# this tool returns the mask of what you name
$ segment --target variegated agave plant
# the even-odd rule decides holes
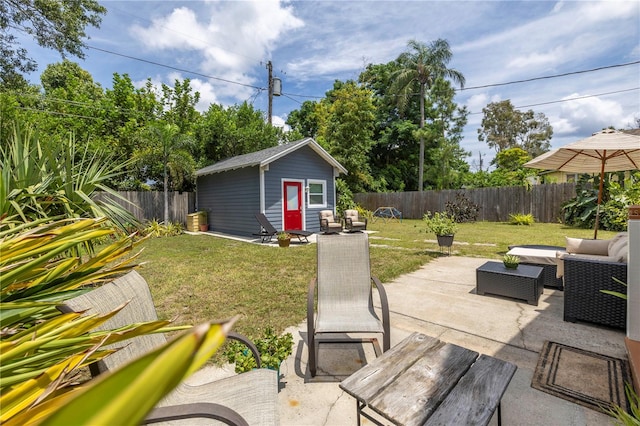
[[[116,238],[116,229],[105,226],[106,219],[68,219],[53,221],[44,219],[9,228],[0,224],[0,422],[7,425],[44,424],[115,424],[125,419],[133,424],[138,424],[164,394],[203,364],[223,342],[228,324],[206,324],[194,328],[184,336],[104,377],[81,384],[74,381],[79,369],[111,353],[102,346],[145,333],[176,330],[166,321],[132,325],[123,329],[98,332],[90,331],[118,312],[113,312],[104,316],[84,316],[80,314],[63,314],[55,308],[60,303],[136,266],[133,237]],[[115,238],[98,250],[95,243],[104,238]],[[142,379],[146,371],[160,368],[167,374],[151,374]],[[163,394],[156,389],[167,389]]]

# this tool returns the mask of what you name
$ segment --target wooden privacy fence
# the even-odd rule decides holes
[[[154,219],[160,221],[164,220],[164,193],[160,191],[120,191],[117,193],[128,201],[128,202],[115,198],[103,192],[97,194],[96,199],[100,200],[111,199],[133,213],[136,218],[142,222]],[[169,218],[170,222],[186,224],[187,220],[187,214],[195,211],[195,194],[191,192],[168,192],[169,210]]]
[[[451,190],[391,193],[362,193],[354,195],[354,201],[364,208],[374,211],[379,207],[394,207],[402,212],[403,218],[414,219],[421,219],[426,211],[444,211],[447,201],[455,202],[457,194],[461,194],[480,207],[478,221],[509,221],[509,214],[532,214],[537,222],[554,223],[561,221],[562,215],[561,208],[562,204],[576,196],[576,183],[564,183],[562,184],[551,184],[535,185],[528,189],[522,186]]]

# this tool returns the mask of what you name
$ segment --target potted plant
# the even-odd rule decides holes
[[[280,376],[279,371],[280,364],[292,353],[293,341],[293,335],[288,333],[278,336],[271,327],[267,327],[262,338],[256,339],[251,339],[260,353],[261,367],[278,370],[278,377]],[[243,344],[237,341],[230,341],[224,354],[230,363],[235,363],[235,373],[242,373],[256,368],[256,364],[252,354]]]
[[[199,231],[204,232],[208,231],[209,227],[208,222],[208,216],[206,211],[198,211],[197,213],[198,217]]]
[[[439,246],[444,247],[451,247],[453,243],[454,233],[458,230],[458,226],[453,215],[449,215],[444,212],[437,212],[433,213],[429,211],[422,217],[427,226],[427,230],[434,233],[437,237]]]
[[[291,235],[283,231],[282,231],[277,234],[277,238],[279,246],[282,247],[289,247],[291,239]]]
[[[515,255],[506,254],[503,258],[503,263],[506,269],[517,269],[520,261],[519,257]]]

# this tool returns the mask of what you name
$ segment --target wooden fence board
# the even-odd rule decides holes
[[[112,197],[105,193],[99,193],[95,195],[96,199],[101,200],[111,199],[133,213],[136,218],[142,222],[155,219],[159,221],[164,221],[164,193],[156,191],[119,191],[118,194],[128,201],[123,201]],[[190,192],[169,192],[169,218],[170,222],[186,224],[187,220],[187,215],[195,211],[195,194]]]
[[[575,196],[576,183],[564,183],[554,184],[534,185],[530,189],[522,186],[451,190],[393,193],[362,193],[354,195],[354,201],[364,208],[373,211],[377,208],[383,206],[395,207],[402,212],[404,218],[419,219],[428,211],[444,211],[447,201],[455,202],[456,197],[459,193],[480,206],[478,221],[509,221],[509,214],[532,214],[537,222],[548,223],[557,223],[562,217],[561,205]]]
[[[353,195],[355,202],[367,209],[372,211],[381,206],[395,207],[402,212],[404,218],[421,219],[426,211],[445,211],[447,201],[455,202],[456,197],[459,193],[480,206],[478,221],[508,221],[511,213],[532,214],[537,222],[548,223],[556,223],[562,218],[561,205],[575,196],[576,183],[556,184],[535,185],[528,189],[524,187],[507,187],[430,191],[417,192],[413,191],[398,193],[362,193]],[[164,216],[163,192],[153,191],[122,191],[118,193],[135,206],[118,200],[116,201],[132,212],[138,220],[143,221],[155,219],[162,221]],[[169,192],[169,211],[170,221],[186,224],[188,214],[195,212],[195,193],[187,193]],[[99,200],[108,196],[103,192],[96,195]]]

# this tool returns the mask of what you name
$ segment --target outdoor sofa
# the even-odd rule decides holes
[[[564,320],[569,322],[586,321],[600,325],[622,329],[626,329],[627,304],[625,299],[609,294],[604,293],[600,290],[608,290],[626,294],[627,267],[628,245],[628,233],[619,233],[614,238],[607,240],[595,240],[567,238],[567,252],[559,255],[558,270],[564,277]]]

